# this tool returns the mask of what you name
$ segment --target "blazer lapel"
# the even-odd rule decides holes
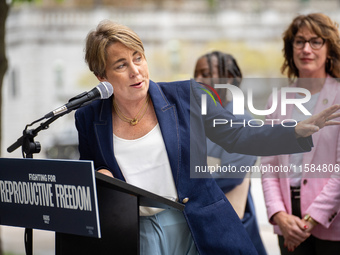
[[[289,118],[292,116],[293,108],[294,105],[292,104],[288,104],[284,107],[286,107],[286,116],[281,116],[281,120],[286,119],[284,118]],[[290,158],[289,160],[290,155],[286,154],[284,155],[282,155],[282,164],[285,165],[289,166]],[[295,93],[287,93],[286,96],[287,99],[294,99],[295,97]],[[288,175],[287,174],[286,172],[282,171],[280,174],[281,178],[283,178]],[[281,97],[279,100],[280,104],[279,108],[282,112],[281,103]],[[290,86],[293,87],[297,87],[294,85]]]
[[[180,147],[179,126],[178,117],[177,112],[176,105],[170,104],[167,98],[158,84],[153,82],[150,79],[150,84],[149,91],[160,127],[165,145],[167,152],[169,160],[175,183],[177,186],[177,179],[178,173],[180,166],[180,155],[181,151]]]
[[[287,104],[286,107],[287,116],[291,117],[292,115],[293,109],[294,104]],[[296,94],[294,93],[287,93],[286,96],[287,99],[294,99]],[[291,86],[294,87],[296,87],[296,85]],[[281,100],[280,98],[280,102],[281,104]],[[281,106],[280,107],[281,109]]]
[[[338,90],[334,89],[334,86],[339,86],[336,80],[329,76],[327,76],[323,89],[321,91],[313,114],[316,114],[333,105],[335,98],[338,96],[336,92]],[[305,164],[311,163],[312,160],[314,156],[317,146],[315,146],[310,153],[306,153],[304,157],[303,162]],[[313,134],[313,142],[315,145],[318,144],[318,140],[320,139],[320,132],[316,132],[318,133]]]
[[[103,100],[101,107],[99,116],[98,121],[95,122],[94,125],[96,137],[99,145],[98,148],[107,166],[113,171],[114,177],[122,180],[126,180],[125,179],[114,156],[113,143],[112,115],[112,97],[107,100]]]

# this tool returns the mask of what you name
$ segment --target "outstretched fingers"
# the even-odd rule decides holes
[[[335,113],[330,115],[326,118],[325,123],[326,126],[333,125],[340,125],[340,121],[338,120],[333,120],[340,117],[340,113]]]
[[[331,118],[330,118],[334,113],[340,109],[340,105],[336,104],[338,105],[334,105],[322,111],[318,114],[316,115],[320,115],[317,117],[325,117],[327,119],[333,119]],[[338,112],[337,114],[339,114]]]
[[[333,119],[340,117],[340,112],[335,113],[340,109],[340,105],[334,105],[316,114],[305,120],[298,123],[295,128],[296,137],[306,137],[311,135],[316,132],[317,132],[322,128],[326,126],[336,125],[340,125],[340,121],[336,121]]]
[[[334,105],[330,107],[311,117],[310,119],[312,122],[311,124],[317,125],[320,129],[321,128],[324,126],[334,125],[338,125],[339,123],[336,121],[331,121],[334,119],[340,116],[340,112],[336,113],[340,108],[340,105]]]

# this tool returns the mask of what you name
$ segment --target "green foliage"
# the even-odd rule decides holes
[[[30,2],[28,3],[42,4],[43,0],[12,0],[12,3],[15,4],[20,4]],[[59,4],[64,2],[64,0],[54,0],[55,2]]]
[[[216,6],[216,0],[207,0],[209,8],[212,9],[214,9]]]
[[[35,0],[12,0],[12,3],[19,3],[28,2],[32,2]]]

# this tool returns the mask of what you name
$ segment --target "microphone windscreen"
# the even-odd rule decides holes
[[[113,89],[112,85],[108,82],[104,81],[105,82],[101,82],[97,87],[98,91],[99,90],[101,97],[101,99],[106,99],[110,97],[113,93]]]

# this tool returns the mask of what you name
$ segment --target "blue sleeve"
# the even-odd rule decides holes
[[[222,156],[221,161],[221,166],[231,166],[236,170],[235,174],[234,172],[230,173],[217,173],[212,176],[216,179],[216,181],[219,186],[223,191],[225,193],[231,190],[242,183],[244,178],[247,173],[245,172],[240,172],[240,168],[243,166],[251,166],[255,164],[256,158],[255,156],[243,155],[244,154],[229,153],[225,152]]]
[[[220,158],[221,162],[221,167],[223,166],[227,169],[231,170],[233,172],[227,171],[229,172],[217,172],[213,173],[213,177],[215,178],[217,183],[224,193],[226,193],[242,183],[244,178],[247,173],[245,172],[241,172],[241,166],[252,166],[256,161],[257,157],[253,156],[235,153],[230,153],[226,152],[223,148],[207,139],[208,156],[216,157]],[[246,114],[241,117],[247,120],[251,119],[250,114]],[[232,110],[232,105],[233,104],[229,103],[226,108],[228,110]]]
[[[313,146],[312,138],[310,137],[296,139],[295,132],[295,128],[292,126],[289,127],[280,125],[264,125],[260,127],[253,127],[246,125],[231,125],[231,119],[235,122],[242,122],[242,120],[238,119],[230,112],[224,109],[221,105],[217,104],[209,97],[207,97],[207,114],[201,116],[204,126],[206,136],[229,152],[260,156],[287,154],[310,151]],[[196,108],[200,108],[201,102],[201,96],[204,92],[197,87],[201,86],[194,81],[192,81],[193,86],[191,87],[192,99],[196,104]],[[214,125],[216,119],[225,120],[229,122],[226,124],[218,125]]]

